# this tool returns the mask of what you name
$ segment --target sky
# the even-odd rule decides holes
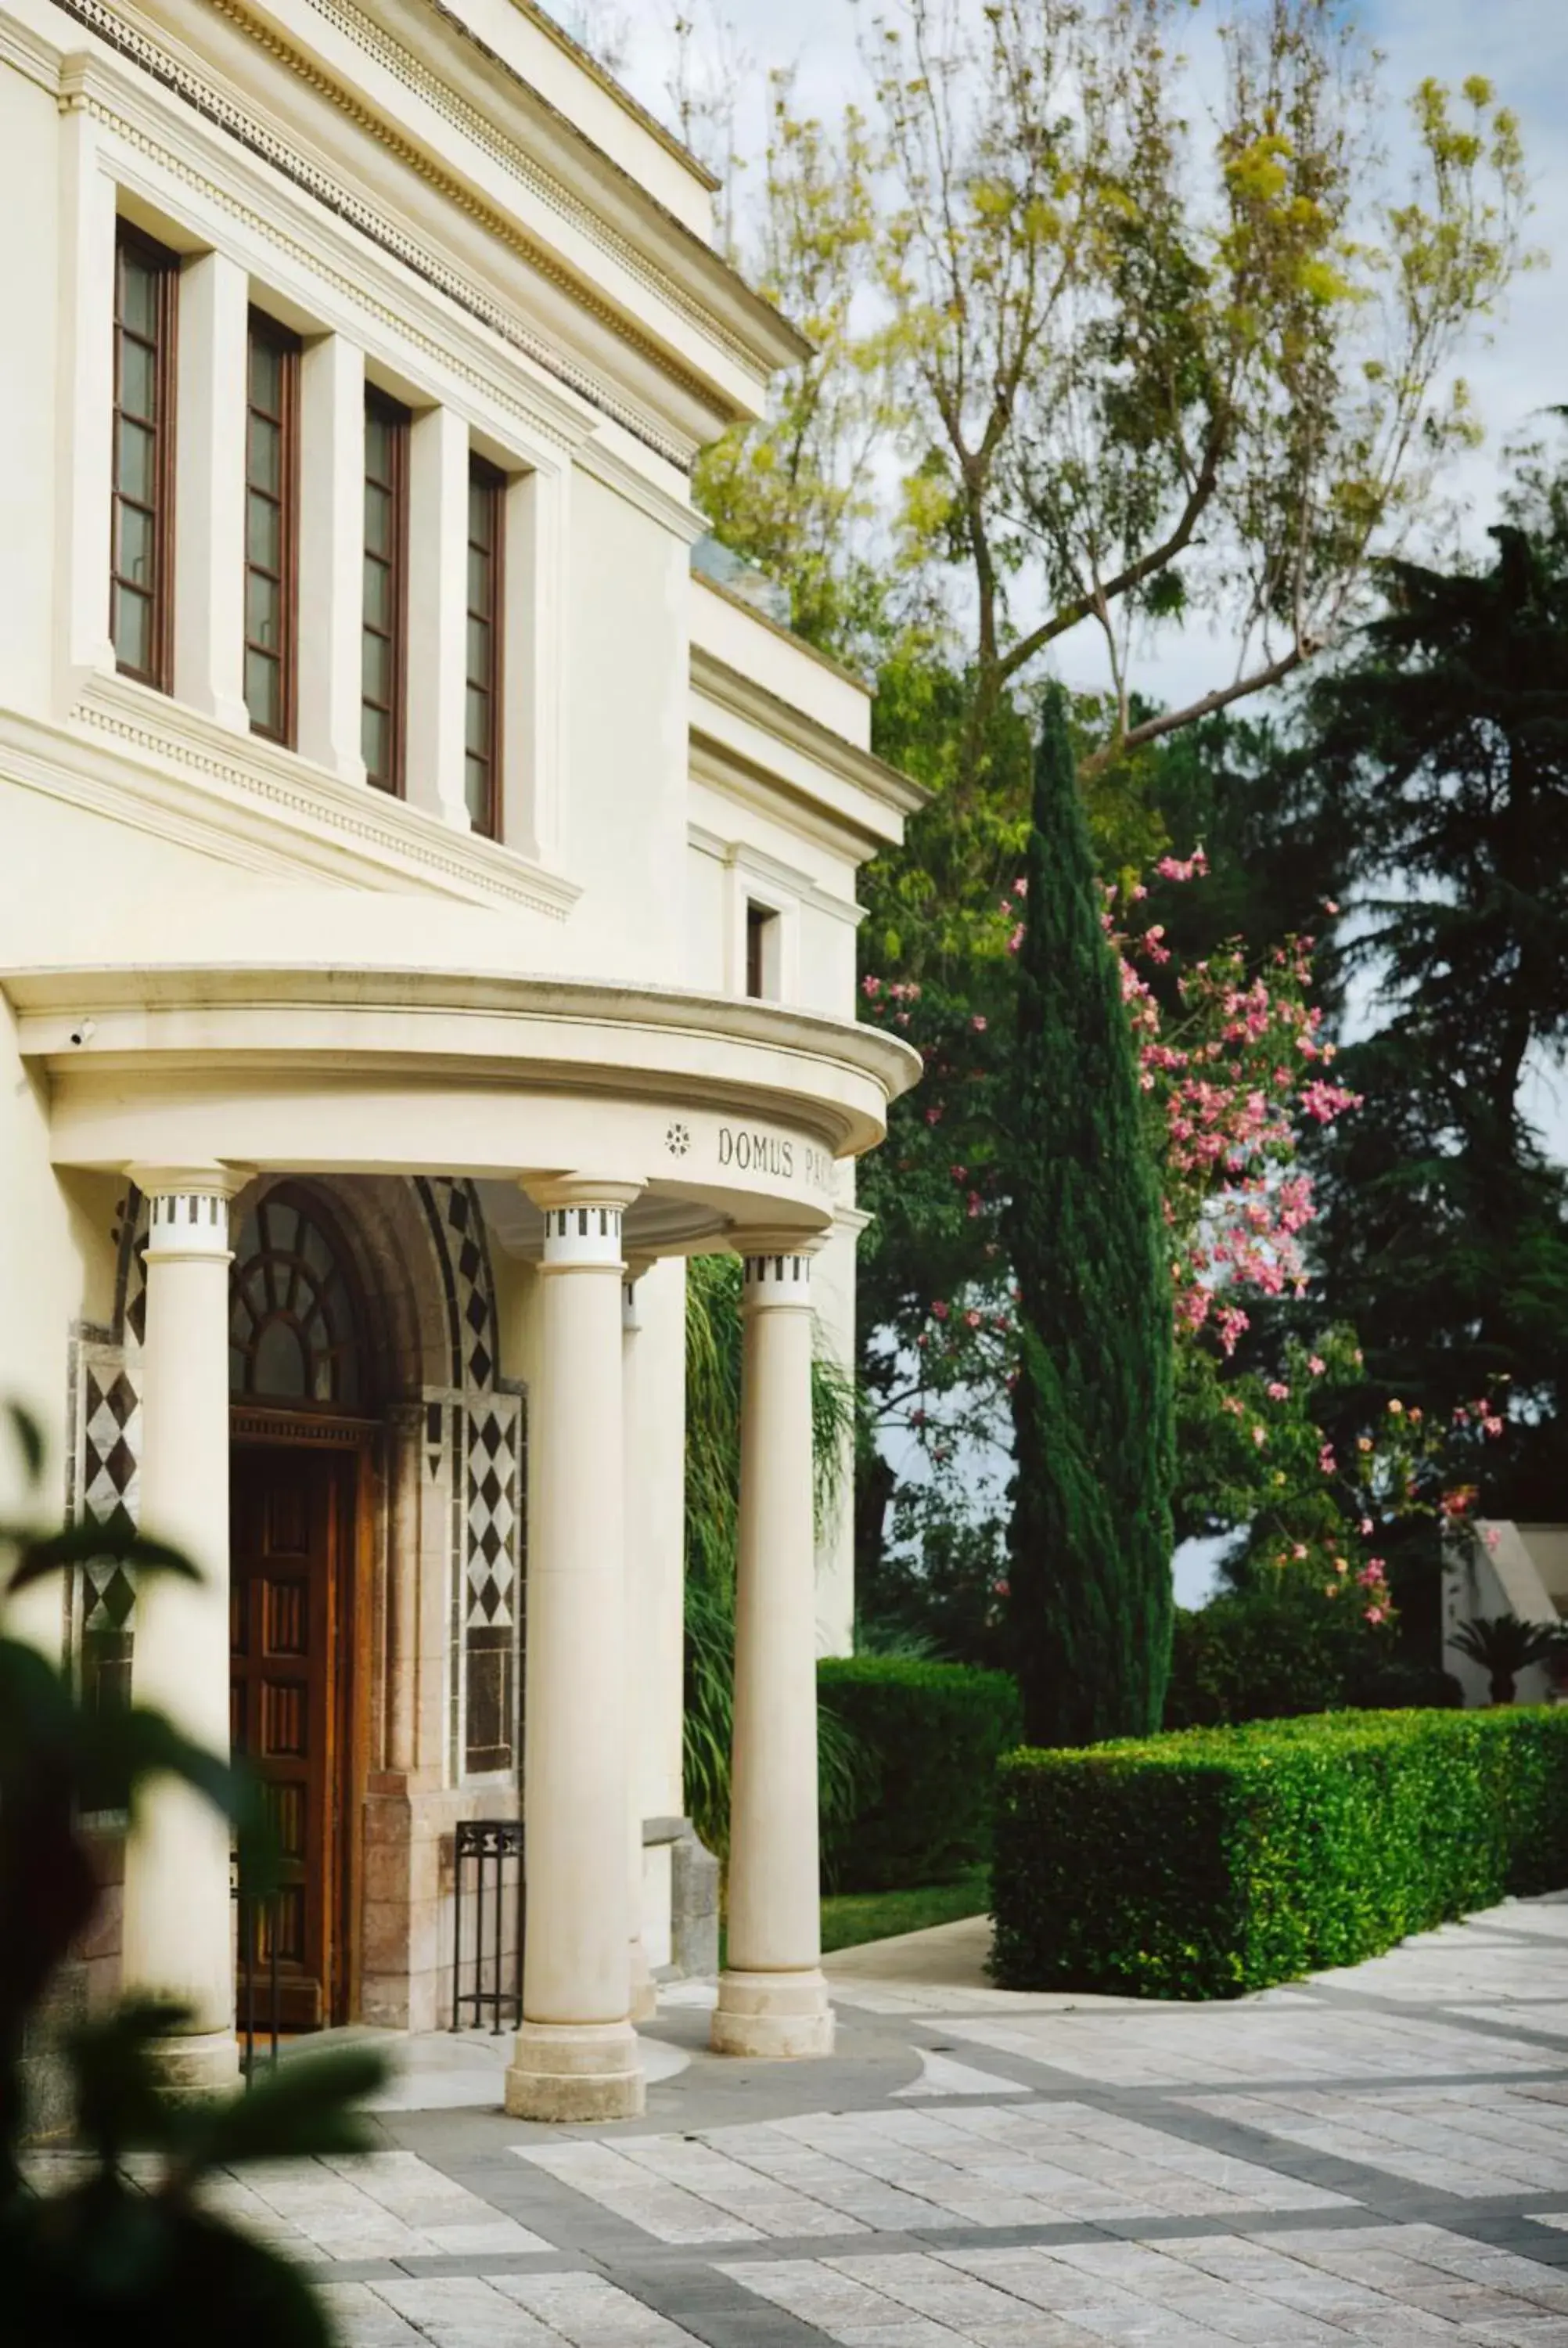
[[[1366,0],[1358,19],[1386,58],[1386,88],[1400,100],[1427,75],[1453,85],[1481,72],[1520,117],[1533,201],[1526,242],[1544,252],[1549,263],[1517,279],[1503,312],[1461,360],[1487,438],[1481,450],[1464,460],[1450,485],[1461,503],[1463,536],[1479,546],[1497,500],[1501,444],[1544,407],[1568,403],[1568,6],[1557,0]],[[874,0],[546,0],[569,29],[597,46],[606,36],[620,37],[621,77],[651,111],[669,119],[676,14],[693,19],[697,39],[717,46],[756,95],[753,118],[738,125],[743,152],[762,144],[762,78],[774,66],[796,68],[795,108],[832,117],[863,85],[856,41],[879,10]],[[1192,697],[1215,684],[1225,652],[1201,628],[1190,628],[1141,674],[1139,683],[1168,702]],[[1568,1081],[1543,1070],[1536,1076],[1528,1105],[1556,1155],[1568,1160]],[[1206,1545],[1192,1544],[1177,1561],[1178,1599],[1190,1605],[1205,1593],[1213,1572]],[[1090,646],[1067,639],[1060,661],[1070,684],[1102,683]],[[1196,0],[1197,17],[1214,21],[1215,0]]]

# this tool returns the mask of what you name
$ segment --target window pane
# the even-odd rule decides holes
[[[150,672],[152,634],[150,598],[116,584],[113,591],[113,613],[112,633],[117,660],[130,669],[143,673]]]
[[[281,732],[281,681],[278,663],[248,647],[245,658],[245,700],[253,725],[273,733]]]
[[[488,696],[480,689],[469,685],[466,693],[466,705],[465,743],[467,752],[480,757],[487,757],[489,748],[490,709]]]
[[[302,1398],[306,1391],[304,1354],[298,1332],[287,1322],[278,1319],[271,1321],[262,1332],[253,1357],[252,1391],[257,1394],[292,1399]]]
[[[365,428],[365,473],[383,482],[390,480],[393,463],[393,429],[387,418],[374,408],[367,411]]]
[[[293,1253],[296,1248],[299,1220],[298,1210],[285,1202],[273,1200],[267,1202],[267,1218],[268,1236],[271,1246],[286,1254]]]
[[[279,427],[265,417],[252,415],[251,418],[246,477],[254,486],[279,493],[282,484],[282,436]]]
[[[390,779],[391,757],[390,721],[387,712],[362,704],[362,752],[369,778],[384,783]]]
[[[366,631],[363,639],[362,688],[364,698],[370,702],[390,705],[392,684],[392,648],[388,640]]]
[[[140,424],[121,417],[117,424],[116,485],[123,494],[149,506],[153,501],[155,470],[153,434]]]
[[[149,511],[117,499],[115,509],[115,531],[114,569],[119,577],[150,592],[154,582],[155,535],[153,517]]]
[[[274,573],[282,573],[282,510],[274,501],[251,489],[247,496],[246,534],[246,554],[249,561]]]
[[[487,686],[490,681],[491,648],[491,633],[489,623],[484,619],[470,617],[466,624],[466,675],[474,684]]]
[[[393,551],[392,500],[388,493],[377,484],[367,482],[364,499],[364,528],[365,548],[368,554],[390,561]]]
[[[466,801],[470,819],[477,829],[487,830],[490,824],[489,783],[488,767],[485,761],[469,754],[466,759]]]
[[[123,334],[119,339],[119,406],[134,415],[152,419],[156,418],[156,355],[152,346]]]
[[[247,573],[246,591],[246,635],[251,644],[265,652],[275,653],[280,649],[278,625],[280,593],[276,582],[255,570]]]
[[[491,546],[496,499],[490,484],[471,479],[469,486],[468,511],[468,537],[475,545],[487,550]]]
[[[278,345],[259,335],[253,335],[251,343],[250,396],[253,404],[276,415],[282,412],[282,353]]]
[[[493,564],[488,555],[470,546],[467,556],[467,604],[470,611],[486,615],[489,614],[493,572]]]
[[[157,273],[143,261],[122,248],[119,255],[120,273],[119,311],[125,324],[150,338],[154,335],[157,323]]]
[[[364,621],[366,627],[389,633],[392,625],[392,575],[388,566],[372,558],[365,562],[364,586]]]

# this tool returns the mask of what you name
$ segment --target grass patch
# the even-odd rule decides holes
[[[990,1899],[989,1869],[982,1865],[971,1868],[952,1882],[898,1890],[825,1896],[821,1902],[821,1931],[824,1953],[989,1912]]]

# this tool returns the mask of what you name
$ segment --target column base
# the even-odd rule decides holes
[[[525,2020],[518,2033],[505,2082],[505,2110],[512,2117],[551,2122],[610,2121],[641,2116],[645,2106],[645,2083],[635,2034],[629,2022],[602,2024],[551,2024]]]
[[[233,2091],[241,2080],[239,2046],[232,2031],[170,2036],[154,2042],[149,2050],[149,2059],[165,2093],[179,2100],[193,2100]]]
[[[807,2059],[832,2054],[835,2024],[824,1974],[815,1967],[806,1972],[769,1973],[725,1970],[720,1976],[718,1998],[711,2030],[711,2045],[716,2053],[774,2060]]]

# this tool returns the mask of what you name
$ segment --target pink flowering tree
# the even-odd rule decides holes
[[[1360,1353],[1349,1330],[1280,1335],[1310,1325],[1308,1241],[1315,1212],[1311,1177],[1300,1159],[1304,1136],[1355,1111],[1358,1097],[1334,1078],[1335,1050],[1311,996],[1313,940],[1292,937],[1258,963],[1238,940],[1185,969],[1175,967],[1163,925],[1146,918],[1147,886],[1130,878],[1105,889],[1104,922],[1121,958],[1123,997],[1137,1045],[1151,1148],[1160,1167],[1177,1349],[1181,1530],[1235,1535],[1232,1570],[1244,1585],[1286,1586],[1387,1639],[1396,1621],[1384,1552],[1409,1519],[1460,1519],[1473,1506],[1479,1447],[1503,1428],[1502,1401],[1481,1395],[1441,1427],[1396,1400],[1351,1437],[1335,1435],[1360,1383]],[[1006,1020],[866,978],[865,1014],[907,1035],[927,1053],[923,1144],[895,1173],[907,1193],[947,1190],[947,1225],[962,1233],[963,1278],[947,1284],[938,1268],[927,1296],[913,1299],[898,1339],[904,1376],[896,1409],[940,1474],[999,1424],[1016,1344],[1010,1277],[999,1241],[995,1136],[1007,1121]],[[998,962],[1018,948],[1022,882],[996,901]],[[1164,856],[1154,870],[1164,882],[1201,887],[1207,868],[1201,848],[1186,860]]]

